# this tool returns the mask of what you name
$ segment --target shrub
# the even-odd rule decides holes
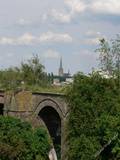
[[[10,117],[4,117],[0,116],[0,160],[42,160],[48,160],[48,155],[47,155],[50,148],[50,141],[47,134],[46,130],[43,128],[32,129],[31,125],[27,122],[23,122],[19,119],[14,118]]]

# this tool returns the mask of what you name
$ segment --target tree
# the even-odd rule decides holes
[[[118,80],[118,86],[120,86],[120,35],[117,35],[116,39],[113,39],[112,42],[112,51],[114,59],[112,60],[114,61],[115,75],[117,76]]]
[[[95,51],[99,52],[99,57],[101,69],[106,72],[108,72],[109,75],[111,75],[113,70],[113,61],[112,57],[113,57],[111,50],[111,48],[109,42],[107,42],[104,38],[100,40],[100,48]]]
[[[50,141],[46,130],[43,128],[32,129],[31,125],[30,124],[26,122],[22,122],[21,120],[15,118],[9,117],[4,117],[0,116],[0,160],[15,160],[19,159],[20,160],[48,160],[48,153],[50,149]]]
[[[69,102],[69,111],[70,111],[68,119],[68,145],[69,149],[67,153],[68,153],[68,159],[71,160],[98,160],[119,160],[120,158],[120,102],[120,95],[119,97],[120,92],[116,86],[114,79],[112,78],[107,79],[102,77],[98,74],[94,74],[89,77],[83,74],[79,73],[75,75],[73,84],[68,88],[67,93],[67,102]]]
[[[22,88],[23,83],[25,88],[32,88],[33,86],[37,88],[40,87],[45,87],[49,84],[50,85],[48,82],[48,77],[44,70],[45,68],[40,62],[38,55],[36,55],[31,58],[26,61],[28,62],[22,62],[20,67],[12,67],[4,70],[0,70],[0,88],[10,90],[14,90]]]
[[[109,74],[107,75],[113,76],[117,81],[117,85],[120,89],[120,35],[117,35],[115,39],[113,39],[110,41],[105,40],[104,38],[100,40],[100,47],[96,50],[99,54],[99,57],[101,69],[107,73]]]
[[[10,68],[0,71],[0,87],[4,89],[10,89],[14,90],[16,87],[21,85],[22,78],[19,68],[15,67],[14,68]]]
[[[31,84],[38,85],[42,85],[46,82],[47,84],[46,78],[47,80],[46,76],[47,77],[44,71],[44,67],[40,62],[38,55],[33,56],[31,59],[30,58],[27,62],[27,63],[22,62],[21,65],[21,70],[23,77],[23,82],[24,80],[26,84],[27,83],[31,85]]]

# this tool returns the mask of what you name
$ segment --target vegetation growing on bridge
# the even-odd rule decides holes
[[[2,117],[1,115],[0,120],[0,160],[18,160],[16,159],[23,160],[48,160],[48,153],[50,149],[50,141],[47,133],[45,129],[41,128],[33,129],[32,128],[30,124],[26,122],[22,122],[21,120],[15,118],[7,117]]]

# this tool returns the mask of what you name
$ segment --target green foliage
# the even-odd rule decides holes
[[[104,38],[100,40],[100,47],[96,50],[99,54],[100,65],[102,70],[106,72],[109,76],[112,76],[118,80],[116,81],[119,88],[120,88],[120,35],[117,35],[115,39],[113,39],[110,41],[105,40]]]
[[[3,70],[0,70],[0,89],[3,90],[11,90],[16,91],[25,90],[29,90],[33,92],[47,92],[58,93],[62,93],[64,92],[64,88],[61,86],[52,86],[54,77],[53,73],[46,75],[48,74],[44,71],[45,67],[40,63],[40,59],[39,59],[38,55],[36,55],[26,61],[22,62],[20,66],[18,67],[14,67]]]
[[[99,55],[100,65],[102,70],[105,71],[107,71],[111,76],[113,69],[113,58],[112,60],[113,56],[111,46],[108,41],[104,40],[106,39],[101,39],[100,42],[100,48],[96,50],[96,51],[100,53]]]
[[[74,77],[74,83],[68,88],[67,93],[67,100],[69,103],[69,110],[70,110],[68,126],[69,133],[68,134],[68,147],[69,145],[68,158],[70,160],[92,160],[96,159],[103,160],[116,160],[120,159],[120,93],[115,83],[114,79],[106,79],[97,74],[94,74],[89,77],[79,73]]]
[[[23,63],[22,61],[21,66],[21,70],[23,78],[23,81],[29,85],[35,84],[34,85],[38,84],[36,85],[41,85],[45,84],[46,80],[46,74],[44,72],[44,67],[40,62],[39,58],[37,55],[27,61],[27,63]]]
[[[16,67],[14,68],[10,68],[3,70],[0,71],[0,88],[10,90],[8,89],[13,89],[13,91],[16,87],[21,85],[22,77],[22,76],[19,69]]]
[[[40,62],[38,55],[34,56],[30,59],[27,60],[27,62],[22,62],[20,67],[19,68],[17,67],[10,68],[3,70],[0,71],[0,87],[1,89],[12,90],[10,89],[14,90],[18,88],[24,89],[27,87],[25,86],[30,86],[45,87],[49,84],[48,81],[48,77],[46,73],[44,71],[44,67]]]
[[[116,68],[114,70],[116,71],[114,71],[116,76],[117,76],[118,81],[117,82],[120,89],[120,35],[118,35],[117,34],[116,39],[112,40],[112,50],[114,61],[113,59],[114,64],[114,68]]]
[[[33,130],[30,124],[26,122],[23,122],[18,119],[13,118],[9,117],[2,117],[1,115],[0,120],[0,160],[48,160],[48,155],[47,157],[48,152],[50,149],[50,141],[47,134],[46,130],[42,128],[38,128]]]

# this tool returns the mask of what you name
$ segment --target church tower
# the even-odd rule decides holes
[[[58,72],[59,76],[63,76],[64,72],[63,73],[62,61],[62,57],[60,58],[60,62],[59,73]]]

